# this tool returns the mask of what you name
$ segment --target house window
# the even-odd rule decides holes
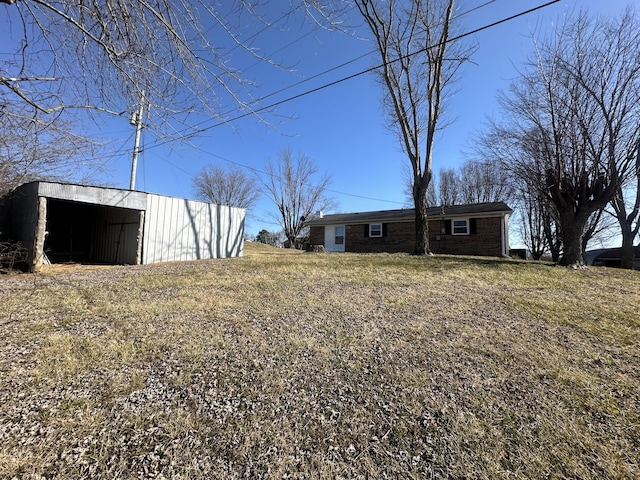
[[[369,236],[372,237],[382,237],[383,233],[382,224],[370,224],[369,227]]]
[[[344,243],[344,227],[342,226],[338,226],[336,227],[335,228],[335,245],[343,245]]]
[[[452,235],[469,235],[469,219],[457,219],[452,221]]]

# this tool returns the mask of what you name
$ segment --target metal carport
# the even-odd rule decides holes
[[[18,187],[11,196],[2,215],[9,227],[4,237],[20,243],[28,251],[28,265],[31,270],[38,270],[42,264],[49,262],[74,262],[120,264],[138,264],[242,256],[245,210],[243,209],[136,191],[49,182],[31,182]]]

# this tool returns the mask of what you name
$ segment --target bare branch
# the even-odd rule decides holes
[[[267,194],[275,204],[280,214],[278,219],[292,248],[295,244],[295,240],[305,226],[305,222],[313,217],[318,210],[327,210],[334,202],[325,196],[330,182],[330,177],[326,175],[317,178],[317,167],[311,158],[301,154],[294,158],[290,148],[286,148],[280,154],[279,162],[268,162],[265,169],[267,174],[265,178],[261,179]]]
[[[640,28],[633,12],[629,10],[619,19],[591,18],[584,11],[567,21],[555,34],[536,45],[536,53],[519,79],[512,84],[511,91],[500,99],[505,115],[504,126],[493,125],[483,145],[494,142],[493,149],[503,161],[503,165],[527,186],[523,191],[536,192],[536,199],[550,206],[562,243],[562,265],[582,264],[586,238],[598,231],[597,223],[589,223],[591,219],[599,219],[601,211],[618,195],[624,179],[628,178],[640,137]]]
[[[203,168],[193,180],[194,190],[198,198],[215,204],[224,205],[248,209],[252,207],[260,196],[260,192],[253,177],[247,175],[238,167],[232,167],[227,169],[217,166],[210,165]]]

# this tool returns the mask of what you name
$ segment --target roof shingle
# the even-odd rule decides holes
[[[309,226],[316,226],[335,224],[353,224],[379,222],[392,222],[411,221],[415,219],[415,208],[387,210],[363,212],[332,214],[326,215],[312,219],[305,223]],[[445,218],[465,216],[471,216],[480,217],[489,215],[504,214],[510,214],[514,211],[503,202],[491,202],[487,203],[482,203],[448,206],[432,207],[427,209],[427,218]]]

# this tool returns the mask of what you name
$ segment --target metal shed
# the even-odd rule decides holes
[[[29,268],[36,271],[43,263],[76,262],[116,264],[139,264],[242,256],[245,210],[202,202],[135,191],[49,182],[31,182],[18,187],[10,197],[5,215],[8,225],[4,237],[21,243],[27,250]]]

